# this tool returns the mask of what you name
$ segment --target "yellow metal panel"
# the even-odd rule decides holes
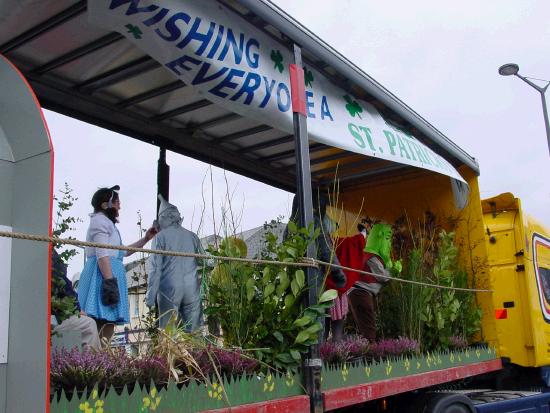
[[[538,366],[550,365],[550,278],[550,241],[549,232],[531,220],[527,220],[526,227],[526,242],[530,249],[526,255],[526,276],[528,277],[529,289],[529,301],[531,312],[530,316],[532,321],[534,346],[535,350],[535,365]]]
[[[507,309],[508,319],[495,321],[497,332],[500,356],[509,357],[514,364],[530,367],[550,365],[550,306],[544,294],[538,267],[548,264],[550,243],[544,235],[549,233],[534,221],[524,219],[520,201],[508,193],[482,201],[486,230],[486,243],[489,256],[491,285],[494,290],[492,300],[495,308],[503,308],[505,302],[509,303],[513,302],[513,307]],[[540,240],[533,246],[533,239]],[[534,234],[540,234],[538,239]],[[547,296],[550,300],[550,290]],[[534,263],[538,259],[538,265]],[[545,243],[549,245],[547,249]]]

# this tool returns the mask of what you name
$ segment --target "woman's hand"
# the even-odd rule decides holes
[[[113,277],[112,273],[111,262],[110,264],[110,259],[107,255],[106,257],[102,257],[98,259],[98,265],[101,273],[103,277],[103,279],[109,279]]]
[[[149,241],[158,233],[158,230],[153,226],[146,231],[145,236],[146,240]]]
[[[158,233],[158,230],[153,226],[148,229],[145,234],[144,237],[137,241],[132,244],[128,245],[129,247],[136,248],[142,248]],[[129,256],[133,254],[135,252],[128,251],[125,256]]]

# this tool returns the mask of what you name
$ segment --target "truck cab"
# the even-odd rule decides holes
[[[534,220],[523,213],[520,200],[509,193],[502,194],[482,201],[483,221],[485,228],[485,243],[487,251],[487,279],[488,287],[493,290],[492,294],[478,294],[478,301],[485,307],[492,307],[492,314],[487,314],[483,321],[484,339],[498,349],[500,356],[521,367],[541,367],[550,365],[550,240],[549,231]]]

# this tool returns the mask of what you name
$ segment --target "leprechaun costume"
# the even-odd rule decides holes
[[[392,263],[391,256],[391,250],[392,230],[390,226],[386,224],[375,224],[372,228],[367,239],[363,259],[364,264],[362,269],[376,275],[357,274],[357,279],[348,293],[349,304],[357,327],[361,335],[370,340],[376,340],[376,317],[375,300],[382,287],[382,285],[388,281],[391,276],[389,271],[394,265],[399,272],[401,266],[400,262]]]

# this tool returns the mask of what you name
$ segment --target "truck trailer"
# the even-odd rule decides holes
[[[238,412],[314,412],[354,409],[359,411],[480,412],[547,412],[550,358],[550,232],[524,213],[520,201],[509,192],[481,201],[478,184],[480,169],[476,160],[360,69],[268,0],[48,1],[37,2],[0,0],[0,91],[0,193],[0,230],[4,235],[0,258],[1,303],[6,307],[0,318],[0,413],[93,411]],[[318,345],[311,345],[300,374],[285,376],[249,376],[223,382],[229,398],[223,399],[219,390],[193,383],[186,387],[171,385],[159,390],[147,387],[104,393],[91,390],[78,395],[54,394],[49,390],[50,336],[50,247],[47,243],[9,238],[12,233],[51,235],[53,191],[53,149],[41,108],[49,109],[159,146],[159,193],[168,199],[169,170],[165,162],[168,149],[298,194],[305,225],[310,222],[314,193],[337,187],[338,199],[329,213],[339,222],[338,236],[355,235],[358,215],[392,222],[404,214],[413,222],[419,222],[428,210],[440,218],[442,228],[454,232],[460,255],[482,317],[476,346],[460,351],[444,351],[404,357],[322,366]]]

